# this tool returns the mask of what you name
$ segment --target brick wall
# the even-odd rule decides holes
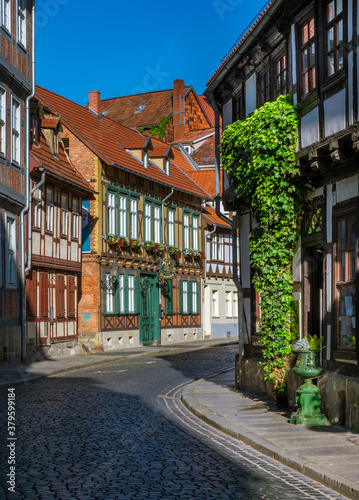
[[[78,314],[78,330],[79,340],[86,338],[97,338],[97,334],[99,330],[100,293],[99,272],[99,265],[95,254],[83,254],[82,271],[82,279],[79,293]]]
[[[186,118],[185,123],[185,132],[187,133],[194,130],[200,130],[212,127],[211,126],[204,114],[192,90],[187,97],[185,103],[185,114]]]

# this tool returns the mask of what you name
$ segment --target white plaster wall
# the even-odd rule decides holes
[[[41,255],[40,254],[40,233],[36,232],[32,232],[32,250],[33,254]]]
[[[256,109],[256,97],[257,93],[256,86],[256,73],[255,73],[246,81],[245,85],[246,109],[246,117],[250,113]]]
[[[337,203],[345,201],[355,197],[359,195],[358,186],[358,174],[351,177],[341,180],[336,183],[337,199]]]
[[[345,99],[346,93],[344,89],[339,92],[324,101],[324,114],[325,132],[325,136],[329,136],[344,129],[345,127]]]
[[[301,147],[304,148],[314,143],[319,141],[319,116],[318,107],[313,110],[301,118],[300,126],[301,142]]]
[[[27,338],[30,339],[35,339],[36,337],[36,323],[32,322],[27,322]]]
[[[71,260],[74,261],[78,262],[78,243],[76,242],[71,242]]]
[[[50,257],[52,257],[52,253],[53,249],[52,246],[53,240],[52,236],[49,235],[45,235],[45,256]]]
[[[66,260],[67,260],[67,252],[68,244],[67,240],[60,239],[60,258]]]
[[[228,102],[223,105],[223,129],[225,129],[228,125],[232,124],[232,100],[231,98]]]

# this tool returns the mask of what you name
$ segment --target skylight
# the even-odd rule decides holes
[[[146,104],[142,104],[138,106],[134,113],[141,113],[144,109],[146,106]]]
[[[109,112],[109,110],[104,110],[101,114],[102,116],[106,116]]]

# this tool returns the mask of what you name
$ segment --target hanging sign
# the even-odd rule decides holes
[[[174,273],[175,263],[171,258],[163,258],[159,264],[159,276],[164,279],[170,279],[174,277]]]

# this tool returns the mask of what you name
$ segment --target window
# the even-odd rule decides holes
[[[130,237],[134,239],[138,237],[138,203],[137,199],[130,199]]]
[[[63,275],[56,274],[56,316],[59,317],[65,317],[65,280]]]
[[[233,305],[232,309],[233,313],[233,317],[237,318],[238,316],[238,293],[236,292],[234,292],[232,293]]]
[[[198,225],[199,219],[197,216],[193,216],[192,223],[192,244],[193,250],[199,250],[199,230]]]
[[[161,227],[160,212],[160,207],[156,206],[154,208],[154,241],[155,243],[159,243],[161,240],[161,236],[160,232]]]
[[[105,288],[104,291],[105,314],[114,314],[114,289],[112,283],[112,278],[110,273],[105,273],[105,280],[108,287]]]
[[[6,152],[6,90],[0,87],[0,153],[4,154],[5,156]]]
[[[225,294],[225,304],[226,316],[227,318],[231,318],[232,316],[232,292],[230,291],[226,291]]]
[[[72,204],[72,238],[74,239],[78,239],[79,237],[79,200],[77,197],[73,197]]]
[[[120,274],[118,277],[116,295],[116,313],[119,314],[124,314],[125,312],[125,291],[124,284],[125,280],[124,275]]]
[[[315,60],[316,56],[315,39],[315,27],[314,18],[311,18],[301,29],[301,53],[302,75],[302,92],[304,96],[316,87],[316,75]]]
[[[6,280],[6,286],[11,287],[15,287],[17,283],[16,255],[16,217],[5,213],[5,258]]]
[[[54,193],[52,188],[48,187],[46,189],[46,231],[53,232],[53,225],[54,205]]]
[[[192,308],[191,310],[192,314],[199,314],[199,292],[198,287],[199,289],[199,283],[196,281],[191,281],[190,283],[191,287],[192,303]]]
[[[219,235],[218,238],[218,260],[223,261],[224,259],[224,237],[223,235]]]
[[[127,312],[130,313],[134,314],[135,312],[135,276],[131,275],[128,275],[128,308]]]
[[[190,215],[188,214],[184,214],[183,219],[183,223],[184,239],[183,237],[184,243],[184,248],[186,249],[190,248]]]
[[[39,311],[40,317],[48,317],[48,274],[45,272],[40,272],[39,275]]]
[[[147,203],[145,205],[145,241],[149,241],[152,239],[151,214],[151,205]]]
[[[175,210],[169,210],[169,208],[167,212],[168,216],[168,220],[167,218],[168,224],[168,246],[175,246]]]
[[[338,343],[340,347],[354,348],[355,344],[356,325],[356,287],[355,283],[356,275],[356,218],[354,214],[350,214],[339,218],[337,224],[337,254],[336,277],[336,288],[338,304],[338,320],[339,325],[338,332],[339,336]]]
[[[265,102],[269,101],[270,97],[269,93],[270,89],[269,82],[269,71],[265,71],[258,75],[258,103],[259,107],[262,106]]]
[[[212,237],[211,250],[211,259],[213,260],[217,260],[218,258],[218,254],[217,249],[218,251],[217,239],[217,235],[213,235]]]
[[[165,168],[166,175],[170,176],[170,160],[168,159],[166,159]]]
[[[115,220],[116,222],[115,211],[115,194],[111,193],[107,193],[107,210],[108,230],[108,234],[111,235],[115,235],[116,231],[116,227]]]
[[[41,226],[41,193],[40,189],[38,189],[34,192],[33,201],[32,199],[33,207],[33,227],[39,229]]]
[[[145,151],[144,154],[144,166],[147,170],[149,167],[149,155],[148,151]]]
[[[343,0],[333,0],[327,3],[326,22],[327,20],[327,76],[330,76],[342,68],[344,64],[344,32],[343,9]]]
[[[275,66],[275,73],[276,77],[275,84],[275,95],[276,99],[279,95],[285,95],[287,92],[287,76],[286,57],[287,56],[283,55],[276,61]]]
[[[126,197],[122,196],[119,196],[119,235],[122,236],[127,236],[127,215],[126,204],[127,206],[126,200],[127,202]]]
[[[70,275],[67,279],[68,283],[67,290],[67,316],[75,318],[76,316],[76,299],[75,282],[75,278],[71,276]]]
[[[165,300],[165,314],[168,315],[172,315],[173,313],[173,280],[169,279],[166,279],[165,282],[164,290]]]
[[[1,12],[2,17],[1,21],[3,26],[10,32],[11,32],[11,0],[1,0],[1,2],[2,14]]]
[[[61,198],[61,234],[67,237],[68,231],[69,209],[69,197],[67,193],[62,193]]]
[[[212,290],[212,317],[218,317],[218,290]]]
[[[233,122],[242,119],[243,112],[244,106],[243,99],[243,95],[241,92],[239,95],[233,98],[232,110],[233,118]]]
[[[179,283],[183,286],[181,286],[182,290],[180,292],[181,297],[182,301],[182,308],[181,313],[184,314],[188,314],[188,282],[186,281],[182,281]]]
[[[54,155],[58,156],[59,154],[59,139],[58,130],[53,130],[53,151]]]
[[[26,49],[26,0],[18,0],[18,40]]]
[[[21,153],[20,148],[20,140],[21,124],[20,107],[20,103],[14,99],[12,101],[12,161],[19,163],[21,161],[20,157]]]
[[[180,300],[180,314],[199,314],[199,282],[192,280],[194,281],[181,280],[179,284]]]

